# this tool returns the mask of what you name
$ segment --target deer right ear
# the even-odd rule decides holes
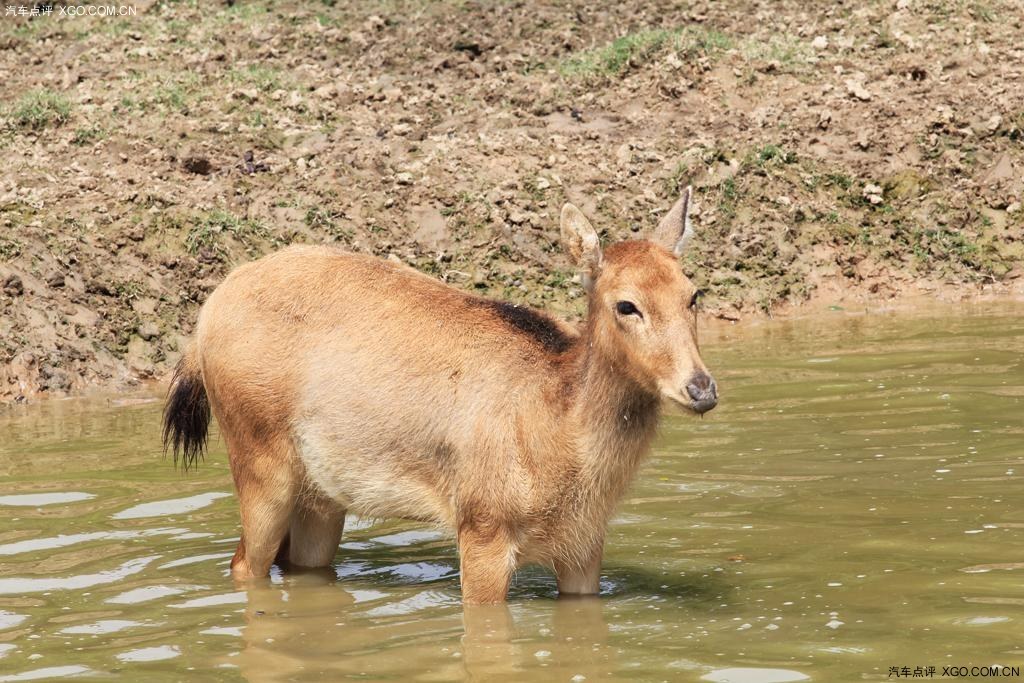
[[[681,196],[655,229],[653,239],[664,246],[676,256],[680,256],[684,251],[688,243],[693,239],[694,231],[689,216],[692,193],[692,188],[687,186]]]
[[[560,228],[562,241],[572,261],[582,272],[584,280],[584,286],[589,289],[593,281],[597,276],[601,266],[602,258],[599,237],[589,221],[578,208],[568,202],[563,208],[561,214]]]

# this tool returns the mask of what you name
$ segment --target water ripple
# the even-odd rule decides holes
[[[152,562],[160,557],[160,555],[131,559],[114,569],[88,574],[84,574],[67,577],[0,578],[0,595],[14,595],[59,590],[78,590],[116,582],[122,580],[128,576],[141,572]]]

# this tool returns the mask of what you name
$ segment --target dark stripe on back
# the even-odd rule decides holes
[[[508,325],[538,343],[547,351],[551,353],[563,353],[569,349],[573,341],[554,320],[543,314],[526,306],[517,305],[505,302],[482,299],[473,299],[471,304],[489,309]]]

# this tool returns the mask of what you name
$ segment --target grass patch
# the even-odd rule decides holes
[[[139,298],[144,294],[145,290],[141,283],[134,280],[123,280],[115,283],[112,289],[114,295],[126,303]]]
[[[146,107],[145,107],[144,103],[133,97],[126,95],[122,97],[114,108],[114,113],[121,113],[144,112]]]
[[[183,76],[168,78],[157,84],[152,90],[151,99],[157,105],[166,109],[184,114],[189,113],[189,108],[199,88],[200,82],[200,77],[192,73],[188,73]]]
[[[79,146],[84,146],[99,141],[106,137],[107,133],[103,128],[95,124],[93,125],[76,129],[72,139],[72,143]]]
[[[945,259],[965,266],[971,269],[978,269],[982,265],[979,259],[979,249],[976,243],[963,233],[943,227],[935,229],[917,229],[912,231],[911,238],[914,256],[925,265],[933,262],[937,259]]]
[[[270,92],[284,88],[284,79],[281,72],[277,69],[260,65],[251,65],[240,69],[236,68],[228,72],[227,78],[231,83],[252,85],[261,91]]]
[[[971,15],[980,21],[987,23],[993,23],[996,19],[996,14],[992,6],[985,2],[973,2],[969,7],[969,11]]]
[[[231,236],[244,244],[247,248],[252,247],[257,240],[271,239],[270,231],[260,221],[244,218],[240,218],[225,210],[214,210],[199,218],[186,235],[185,242],[186,249],[192,254],[196,254],[205,249],[213,252],[223,258],[227,254],[223,242],[225,236]]]
[[[304,220],[306,224],[312,231],[326,233],[338,240],[349,242],[354,236],[354,231],[346,228],[338,224],[337,219],[342,218],[343,214],[338,212],[334,212],[318,206],[311,206],[307,210]]]
[[[230,5],[224,10],[215,16],[215,21],[220,24],[226,24],[235,21],[250,21],[258,17],[266,16],[269,12],[268,7],[260,3],[254,2],[247,2],[243,3],[234,3]]]
[[[20,242],[9,238],[0,238],[0,260],[5,261],[11,260],[17,257],[21,254],[23,246]]]
[[[753,159],[754,164],[760,168],[773,163],[791,164],[796,162],[797,158],[795,153],[786,151],[778,145],[773,144],[769,144],[754,152]]]
[[[731,49],[734,41],[727,35],[714,29],[688,29],[681,38],[686,37],[690,38],[683,51],[690,56],[711,55]]]
[[[251,110],[246,118],[246,124],[252,128],[263,128],[267,126],[262,112],[258,110]]]
[[[852,177],[842,173],[831,172],[829,173],[825,173],[822,177],[826,183],[847,192],[854,185],[854,181]]]
[[[25,94],[14,103],[9,115],[14,125],[22,129],[40,130],[48,127],[61,125],[69,119],[72,106],[69,100],[61,94],[44,89],[31,91]]]
[[[683,161],[678,163],[664,183],[665,194],[670,198],[674,198],[680,196],[684,187],[686,182],[692,177],[693,173],[689,161]]]
[[[719,204],[719,211],[726,220],[730,220],[735,217],[740,194],[734,177],[728,177],[720,184],[721,194],[721,198]]]
[[[562,62],[558,70],[563,76],[571,78],[609,78],[622,75],[631,69],[638,67],[658,56],[670,51],[688,58],[712,54],[728,49],[733,45],[731,39],[723,33],[710,29],[685,28],[672,30],[666,29],[647,29],[624,35],[607,45],[589,50]]]
[[[739,50],[747,60],[754,61],[774,62],[784,69],[795,69],[814,62],[817,58],[811,45],[807,42],[795,36],[776,36],[767,41],[752,39],[745,41]]]
[[[633,63],[648,58],[658,51],[671,37],[671,32],[664,30],[645,30],[618,38],[608,45],[585,53],[578,58],[566,63],[564,71],[567,75],[590,75],[609,76],[621,74]]]
[[[176,19],[172,19],[165,22],[164,27],[166,34],[170,36],[174,42],[184,43],[192,27],[191,23],[184,20]]]

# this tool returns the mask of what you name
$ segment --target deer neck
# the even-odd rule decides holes
[[[593,337],[595,331],[589,323],[580,342],[580,353],[577,364],[579,381],[575,416],[579,425],[583,484],[595,495],[608,502],[609,508],[617,502],[631,481],[639,464],[647,453],[656,431],[660,410],[660,398],[641,386],[626,373]]]

